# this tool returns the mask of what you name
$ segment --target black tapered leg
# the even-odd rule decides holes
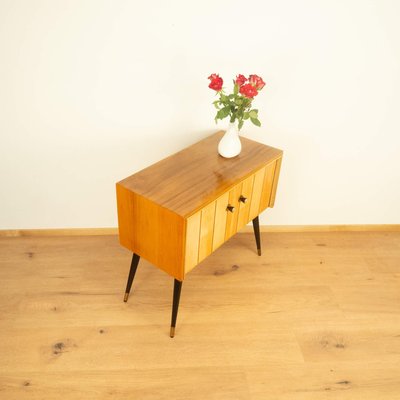
[[[256,242],[258,255],[261,256],[261,242],[260,237],[259,222],[259,218],[257,215],[257,217],[253,219],[253,226]]]
[[[140,256],[134,253],[132,258],[130,270],[128,277],[125,293],[124,300],[124,302],[127,302],[131,288],[135,275],[140,258]]]
[[[171,326],[170,331],[170,337],[173,338],[175,334],[175,329],[177,316],[178,312],[180,297],[182,285],[182,282],[176,279],[175,278],[174,282],[173,305],[172,310]]]

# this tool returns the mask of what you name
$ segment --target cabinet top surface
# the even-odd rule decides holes
[[[189,215],[216,198],[237,183],[263,166],[281,157],[282,151],[278,149],[241,137],[242,147],[241,153],[236,157],[229,159],[224,158],[218,154],[217,149],[218,143],[225,132],[220,131],[118,182],[117,184],[148,199],[184,217]]]

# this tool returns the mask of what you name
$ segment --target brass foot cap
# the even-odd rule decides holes
[[[261,256],[261,249],[257,249],[258,255],[259,256]]]
[[[175,327],[171,327],[170,330],[170,337],[173,338],[175,334]]]
[[[124,298],[124,302],[127,302],[129,295],[129,293],[125,293]]]

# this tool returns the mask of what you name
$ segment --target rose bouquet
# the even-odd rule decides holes
[[[215,90],[219,96],[218,100],[212,102],[217,110],[215,121],[229,117],[231,123],[237,122],[238,131],[242,128],[245,120],[250,120],[255,126],[261,126],[261,123],[258,117],[258,109],[252,109],[252,102],[254,98],[265,85],[265,83],[262,78],[257,75],[251,75],[247,78],[240,73],[233,82],[233,93],[229,94],[225,93],[223,89],[223,79],[217,74],[213,74],[208,77],[210,80],[209,88]]]

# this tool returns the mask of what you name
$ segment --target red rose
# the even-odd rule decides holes
[[[244,84],[247,80],[247,79],[244,75],[240,74],[236,77],[236,79],[235,83],[240,87],[240,86],[244,85]]]
[[[249,83],[256,87],[257,90],[261,90],[265,85],[265,83],[262,78],[256,75],[250,75],[249,78]]]
[[[212,74],[207,78],[211,81],[208,87],[216,91],[220,91],[222,88],[223,83],[223,79],[217,74]]]
[[[252,98],[258,94],[256,87],[249,83],[248,84],[244,84],[244,85],[240,87],[240,93],[247,98]]]

